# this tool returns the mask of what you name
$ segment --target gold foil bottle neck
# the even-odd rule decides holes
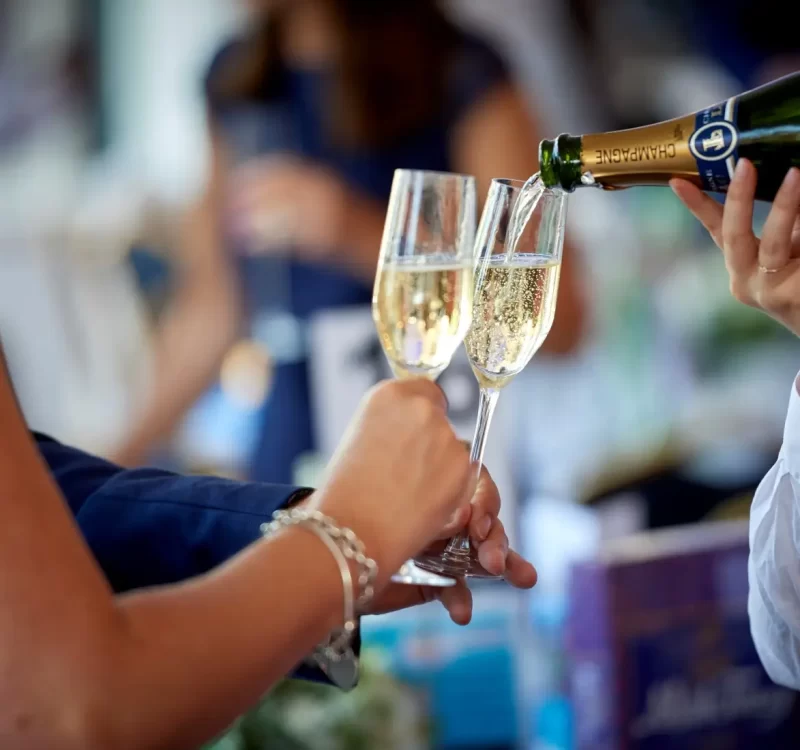
[[[663,185],[676,176],[698,183],[699,179],[697,164],[689,148],[689,140],[694,130],[694,115],[689,115],[678,119],[644,127],[601,134],[586,135],[582,139],[581,163],[584,176],[581,180],[582,184],[595,184],[607,189],[612,189],[640,185]]]

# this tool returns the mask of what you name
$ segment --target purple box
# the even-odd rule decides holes
[[[594,560],[575,565],[571,573],[567,643],[571,689],[575,713],[575,750],[797,750],[800,746],[800,717],[796,693],[773,685],[761,666],[750,635],[747,611],[748,582],[747,577],[748,540],[746,523],[728,522],[679,527],[639,534],[608,544]]]

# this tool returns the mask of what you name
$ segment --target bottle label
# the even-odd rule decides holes
[[[664,185],[674,176],[697,180],[697,160],[689,147],[689,139],[696,129],[696,117],[692,114],[677,119],[639,128],[608,133],[583,136],[581,153],[582,171],[606,189],[635,185]]]
[[[722,104],[698,112],[695,118],[695,129],[689,140],[689,148],[697,164],[698,172],[705,190],[716,192],[726,192],[732,178],[738,155],[739,134],[736,124],[737,97],[733,97]]]

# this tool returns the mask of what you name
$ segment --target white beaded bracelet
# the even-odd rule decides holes
[[[262,524],[261,533],[267,536],[283,528],[295,525],[302,525],[315,533],[327,546],[336,560],[341,572],[344,594],[344,626],[331,633],[328,642],[319,646],[316,654],[319,665],[324,669],[344,660],[354,660],[351,640],[358,626],[357,614],[368,605],[374,594],[374,583],[378,570],[377,563],[364,554],[364,546],[351,529],[338,527],[332,519],[317,511],[300,508],[273,513],[273,522]],[[353,560],[358,568],[359,595],[356,601],[351,571],[347,560]]]
[[[303,508],[288,509],[274,512],[272,523],[262,525],[261,529],[264,534],[272,533],[283,527],[300,524],[311,523],[320,528],[332,539],[348,560],[352,560],[357,565],[359,591],[356,602],[357,613],[364,612],[374,596],[374,585],[378,572],[378,567],[375,561],[366,555],[364,544],[350,528],[339,527],[333,519],[316,510],[307,510]]]
[[[351,644],[352,637],[358,625],[355,612],[354,601],[353,581],[349,565],[345,556],[336,544],[322,527],[309,520],[299,522],[318,536],[328,548],[339,566],[342,579],[344,596],[344,622],[342,628],[334,630],[330,635],[328,643],[319,646],[318,650],[322,651],[328,659],[334,661],[353,656]]]

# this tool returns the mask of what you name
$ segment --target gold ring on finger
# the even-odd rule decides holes
[[[776,273],[783,270],[785,266],[777,268],[769,268],[759,264],[758,266],[758,270],[763,273],[767,274],[771,274]]]

